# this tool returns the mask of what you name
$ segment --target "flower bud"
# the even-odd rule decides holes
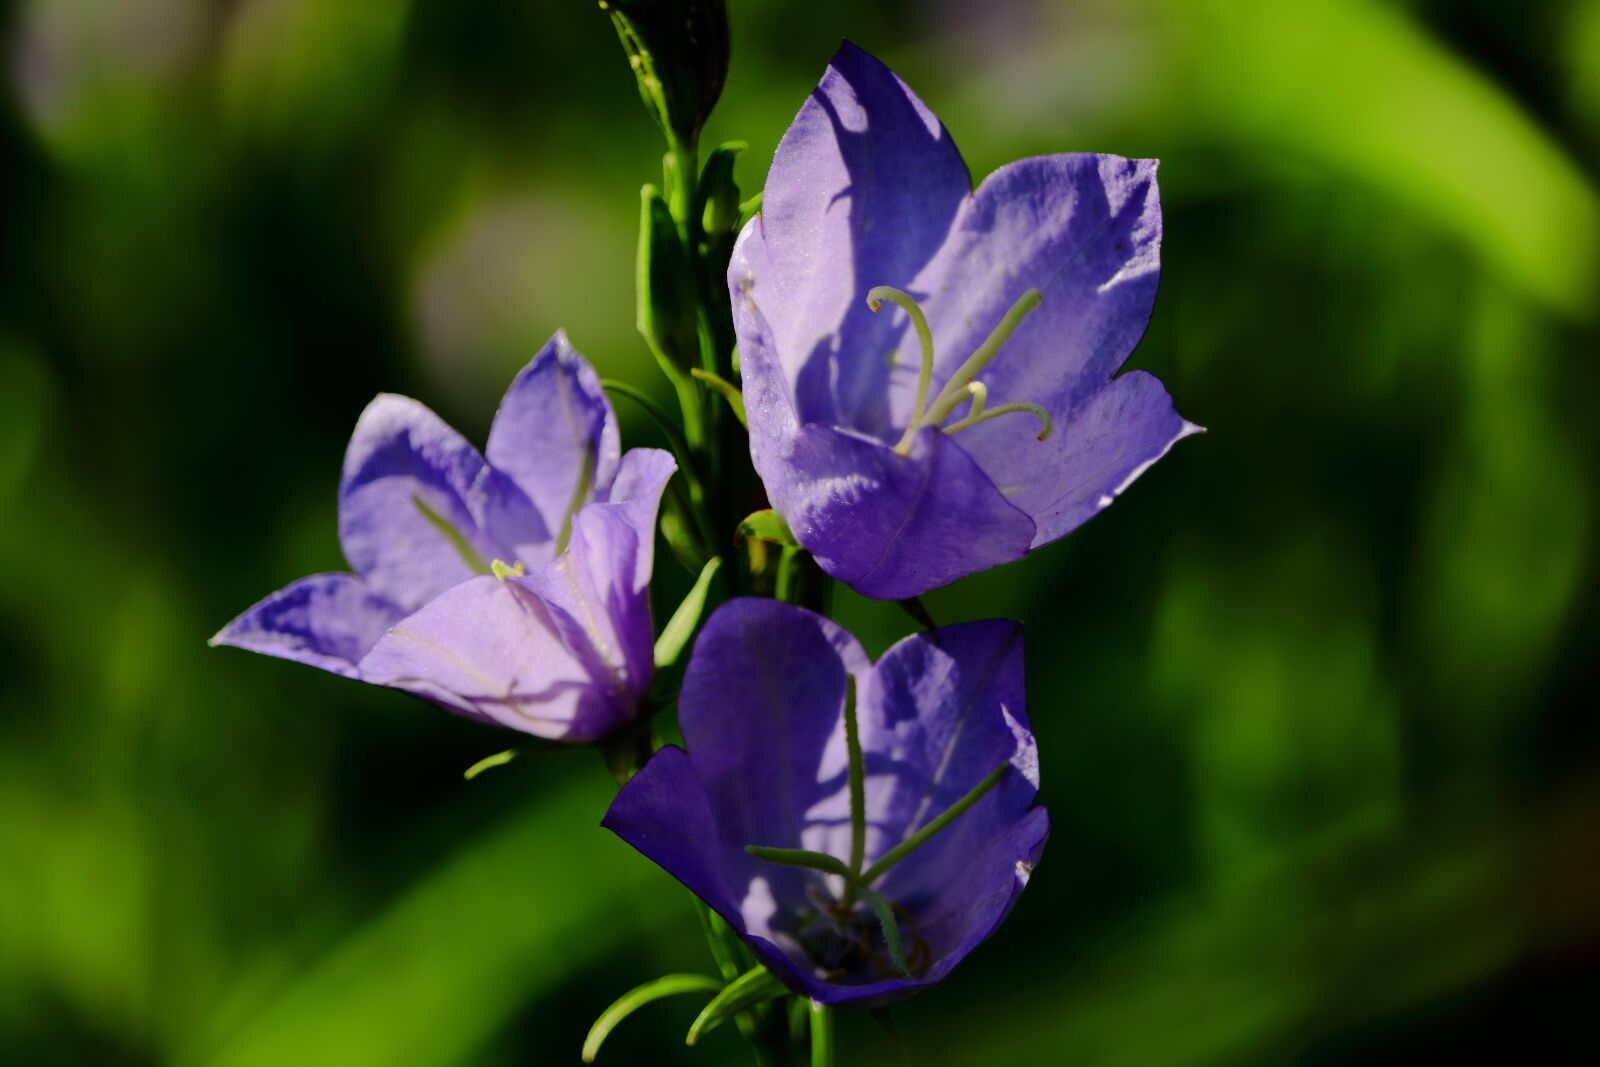
[[[724,85],[729,61],[729,34],[724,0],[600,0],[600,7],[610,15],[633,68],[644,104],[673,145],[693,146]]]

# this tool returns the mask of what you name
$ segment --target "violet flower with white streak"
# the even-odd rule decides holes
[[[512,382],[494,419],[485,455],[417,400],[382,394],[360,416],[346,454],[339,494],[339,534],[352,573],[324,573],[301,579],[266,598],[224,628],[212,641],[306,663],[337,674],[414,693],[454,713],[554,740],[579,743],[601,738],[632,721],[652,675],[654,631],[648,594],[659,496],[676,467],[670,454],[650,448],[621,453],[615,416],[592,368],[559,332]]]
[[[791,989],[823,1004],[890,1002],[941,981],[1004,921],[1028,880],[1048,837],[1048,814],[1037,805],[1038,757],[1025,709],[1022,629],[1018,623],[989,619],[906,637],[872,664],[859,642],[836,623],[801,608],[768,599],[739,599],[720,607],[699,635],[682,686],[678,712],[686,749],[662,748],[621,790],[602,823],[684,884],[727,921],[765,966]]]
[[[877,59],[846,43],[776,149],[759,216],[748,223],[734,250],[729,277],[753,459],[773,505],[823,569],[863,594],[885,600],[909,597],[1021,556],[1068,533],[1104,508],[1177,440],[1200,429],[1179,416],[1159,380],[1139,370],[1113,378],[1145,332],[1157,288],[1162,225],[1155,162],[1091,153],[1028,158],[1001,167],[973,190],[967,166],[937,117]]]

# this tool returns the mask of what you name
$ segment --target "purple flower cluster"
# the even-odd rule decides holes
[[[1117,373],[1144,333],[1158,285],[1161,221],[1155,162],[1088,153],[1029,158],[1004,166],[973,189],[967,167],[938,118],[882,63],[845,44],[779,144],[758,213],[739,234],[727,272],[752,458],[772,505],[823,571],[870,597],[901,600],[1028,554],[1097,515],[1194,426],[1177,414],[1163,385],[1146,372]],[[938,628],[900,641],[874,664],[854,637],[828,619],[792,604],[747,598],[728,601],[702,627],[677,698],[684,747],[660,748],[622,788],[603,823],[701,897],[787,987],[821,1004],[889,1002],[941,980],[1005,919],[1038,861],[1048,830],[1024,696],[1022,627],[999,619]],[[506,392],[483,455],[417,401],[381,395],[358,420],[340,481],[340,537],[353,573],[312,575],[273,593],[214,639],[419,695],[457,714],[568,743],[606,740],[638,719],[656,663],[649,588],[657,507],[676,463],[660,450],[621,451],[613,409],[588,363],[558,333]]]
[[[638,448],[621,455],[615,415],[591,367],[559,332],[514,380],[495,415],[485,455],[415,399],[381,394],[361,415],[347,450],[339,492],[339,533],[352,573],[320,574],[301,579],[259,602],[212,639],[413,693],[457,714],[554,740],[580,742],[600,739],[633,719],[652,674],[654,637],[649,598],[657,507],[675,463],[665,451]]]
[[[973,191],[967,166],[940,122],[901,80],[874,58],[846,43],[778,146],[758,216],[739,237],[729,274],[754,461],[774,506],[825,571],[871,598],[906,599],[991,566],[1013,561],[1069,532],[1103,509],[1179,439],[1199,429],[1177,415],[1161,382],[1139,370],[1113,378],[1145,331],[1158,284],[1161,217],[1155,162],[1088,153],[1036,157],[1003,166]],[[900,310],[873,310],[892,299]]]

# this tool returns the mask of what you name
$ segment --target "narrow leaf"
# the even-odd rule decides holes
[[[649,1003],[669,996],[690,993],[717,993],[723,988],[723,983],[712,977],[694,974],[672,974],[650,981],[622,995],[599,1016],[588,1033],[582,1048],[582,1060],[586,1063],[593,1063],[600,1048],[613,1029],[636,1010]]]
[[[829,854],[809,850],[768,847],[751,845],[746,847],[745,851],[756,858],[781,865],[813,869],[850,879],[854,876],[844,862]]]
[[[758,965],[729,984],[705,1007],[689,1029],[685,1044],[695,1045],[701,1036],[738,1014],[787,992],[786,987],[763,966]]]
[[[676,663],[697,627],[704,609],[711,582],[721,564],[721,557],[712,557],[703,567],[694,585],[675,611],[655,643],[654,654],[655,666],[659,671]]]
[[[799,544],[784,519],[774,510],[769,508],[752,513],[741,522],[736,532],[736,541],[760,540],[786,546]]]

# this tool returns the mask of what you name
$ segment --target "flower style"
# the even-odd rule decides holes
[[[339,532],[344,553],[355,573],[320,573],[295,582],[252,607],[217,634],[214,641],[309,664],[338,674],[411,692],[455,713],[555,740],[582,742],[600,738],[633,719],[653,669],[653,630],[648,593],[659,495],[676,467],[668,452],[637,448],[621,456],[615,416],[592,368],[559,331],[513,382],[494,419],[485,456],[425,406],[407,397],[380,394],[360,416],[346,454],[340,488]]]
[[[938,118],[881,62],[846,43],[779,144],[764,190],[761,214],[747,225],[734,250],[729,276],[753,458],[773,505],[824,570],[868,597],[903,599],[1023,555],[1068,533],[1105,507],[1179,439],[1200,429],[1178,416],[1161,382],[1143,371],[1113,377],[1144,334],[1158,285],[1161,220],[1155,161],[1094,154],[1065,154],[1025,159],[1003,166],[973,191],[967,167]]]
[[[732,925],[769,969],[793,989],[823,1004],[892,1001],[938,981],[999,926],[1019,895],[1044,846],[1048,828],[1046,811],[1036,806],[1037,754],[1024,709],[1021,627],[998,619],[948,627],[902,640],[873,665],[854,637],[826,618],[781,602],[749,599],[728,602],[705,624],[686,672],[680,699],[680,722],[687,750],[663,747],[621,791],[602,823],[682,882]]]

